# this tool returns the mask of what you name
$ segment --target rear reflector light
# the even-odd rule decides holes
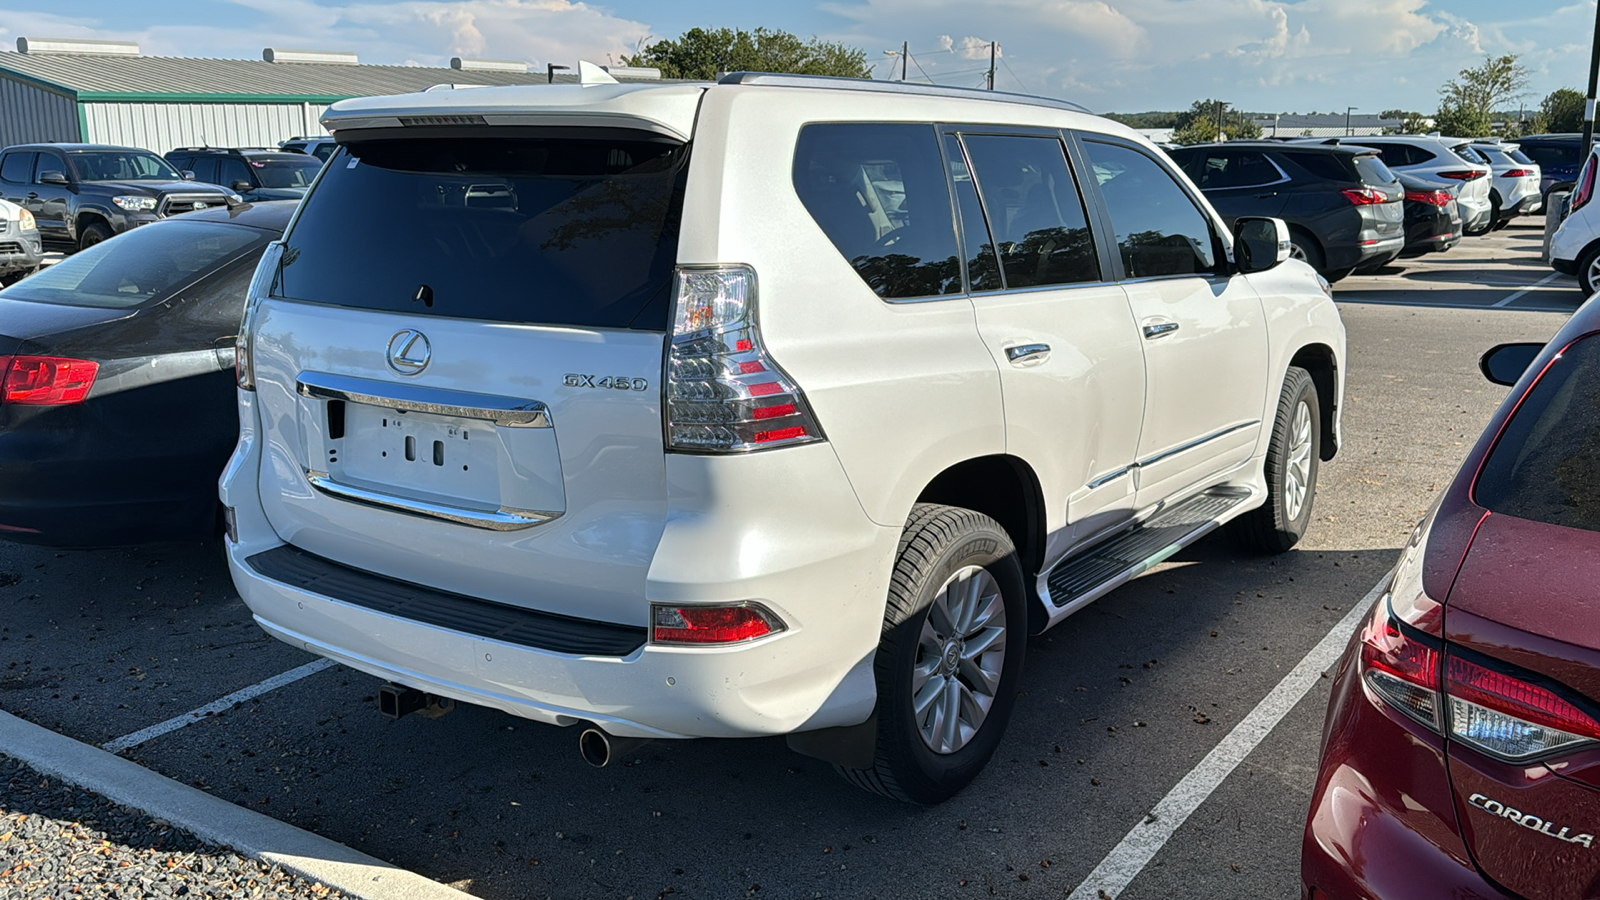
[[[18,356],[7,359],[4,384],[0,402],[22,405],[63,405],[79,403],[85,399],[95,379],[99,366],[96,362],[67,358],[32,356]]]
[[[1441,190],[1437,191],[1406,191],[1405,200],[1430,204],[1442,208],[1448,205],[1450,201],[1450,196],[1448,192]]]
[[[1515,760],[1536,756],[1574,743],[1600,741],[1600,722],[1549,689],[1453,655],[1448,659],[1446,689],[1450,704],[1450,729],[1452,736],[1497,756]]]
[[[665,443],[669,450],[708,453],[742,452],[823,440],[823,436],[800,389],[765,351],[755,319],[756,289],[755,273],[747,266],[679,268],[674,279],[674,324],[665,389]]]
[[[783,631],[785,626],[775,615],[757,604],[749,602],[722,606],[669,606],[657,605],[652,607],[652,642],[660,644],[699,645],[740,643]]]
[[[1446,178],[1454,180],[1469,181],[1485,176],[1485,172],[1474,170],[1463,170],[1461,171],[1447,171],[1436,173],[1438,177]]]
[[[1362,669],[1366,682],[1373,691],[1397,709],[1435,731],[1439,729],[1439,704],[1438,691],[1440,680],[1439,654],[1437,650],[1402,632],[1394,619],[1385,611],[1380,620],[1369,624],[1361,636]],[[1387,610],[1387,601],[1381,605]]]
[[[1364,187],[1360,189],[1345,189],[1340,192],[1349,199],[1352,204],[1356,206],[1386,203],[1389,199],[1386,194],[1376,189],[1369,187]]]
[[[1534,174],[1533,170],[1518,168],[1509,170],[1506,172],[1504,177],[1526,177]]]

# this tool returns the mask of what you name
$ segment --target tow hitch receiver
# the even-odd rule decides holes
[[[435,695],[389,682],[378,689],[378,706],[381,714],[392,719],[397,719],[412,713],[418,713],[429,718],[436,718],[454,710],[456,704],[452,699]]]

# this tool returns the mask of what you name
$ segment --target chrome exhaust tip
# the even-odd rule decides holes
[[[583,728],[579,736],[579,752],[584,761],[596,768],[603,768],[619,759],[630,751],[647,743],[646,739],[628,738],[620,738],[608,734],[598,727],[591,726]]]

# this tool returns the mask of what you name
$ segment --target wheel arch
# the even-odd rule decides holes
[[[1338,451],[1337,410],[1338,361],[1333,349],[1326,344],[1314,343],[1303,346],[1296,351],[1289,364],[1307,371],[1311,376],[1317,392],[1320,415],[1320,428],[1324,438],[1319,456],[1324,461],[1332,460]]]
[[[1025,573],[1031,578],[1043,564],[1046,530],[1045,506],[1040,481],[1030,465],[1020,457],[998,454],[967,459],[949,466],[935,476],[916,497],[916,503],[936,503],[974,510],[995,519],[1010,534]]]
[[[89,226],[95,224],[105,225],[114,235],[116,231],[107,213],[101,210],[89,208],[79,210],[73,221],[74,227],[72,237],[75,241],[80,240],[85,229]]]

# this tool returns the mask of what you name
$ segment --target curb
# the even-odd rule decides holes
[[[310,832],[228,802],[102,750],[0,711],[0,751],[38,770],[165,821],[206,840],[364,900],[473,900],[472,896]]]

